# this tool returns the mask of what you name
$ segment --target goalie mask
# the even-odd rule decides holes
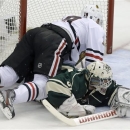
[[[103,16],[101,10],[100,10],[98,5],[86,5],[83,9],[81,13],[81,16],[85,18],[89,18],[93,20],[101,26],[103,25]]]
[[[105,63],[100,61],[96,61],[96,62],[91,63],[87,66],[87,70],[90,72],[87,74],[86,75],[87,80],[89,80],[89,85],[90,87],[94,87],[96,90],[97,92],[98,90],[101,94],[105,95],[108,87],[111,85],[112,81],[112,71],[110,66],[109,66]]]

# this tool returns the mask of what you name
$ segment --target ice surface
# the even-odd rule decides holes
[[[56,130],[106,130],[129,130],[130,128],[130,119],[128,118],[116,118],[98,122],[93,123],[75,127],[72,127],[68,126],[54,117],[43,105],[37,102],[32,101],[32,102],[25,103],[14,105],[15,109],[16,117],[11,120],[7,120],[3,114],[4,113],[0,112],[0,130]],[[118,83],[126,87],[130,87],[130,21],[129,23],[130,17],[130,0],[115,0],[115,7],[114,28],[114,33],[113,38],[114,44],[113,48],[114,50],[113,54],[107,55],[104,56],[104,61],[109,64],[112,68],[113,72],[113,77],[117,82]],[[109,108],[103,107],[97,109],[98,113],[100,111],[106,110]]]

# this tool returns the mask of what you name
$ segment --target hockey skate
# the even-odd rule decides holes
[[[4,91],[0,91],[0,108],[3,113],[8,119],[12,119],[15,115],[13,104],[13,103],[15,96],[15,92],[12,90],[8,90]]]

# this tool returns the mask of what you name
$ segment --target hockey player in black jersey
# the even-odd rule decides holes
[[[0,71],[0,107],[2,111],[9,120],[15,116],[15,112],[13,106],[15,104],[35,100],[39,100],[43,99],[47,97],[46,93],[45,88],[46,83],[49,77],[53,77],[57,74],[61,72],[61,67],[63,63],[72,64],[74,67],[79,59],[79,56],[83,51],[85,55],[85,66],[94,61],[98,60],[102,61],[104,53],[104,46],[103,42],[105,37],[105,34],[102,27],[100,26],[102,22],[101,12],[96,5],[89,5],[88,18],[85,10],[83,17],[75,16],[68,16],[58,21],[43,25],[39,27],[29,30],[17,44],[14,50],[10,56],[1,64]],[[19,85],[18,88],[11,91],[12,85],[19,81],[19,82],[24,81],[24,83]]]

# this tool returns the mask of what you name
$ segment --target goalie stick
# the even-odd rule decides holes
[[[111,110],[107,111],[94,114],[86,116],[75,118],[67,118],[67,117],[63,115],[59,112],[45,99],[43,100],[42,101],[43,105],[46,107],[48,111],[49,111],[56,117],[60,120],[68,125],[72,126],[76,126],[85,124],[99,121],[113,118],[118,117],[118,116],[115,110]]]

